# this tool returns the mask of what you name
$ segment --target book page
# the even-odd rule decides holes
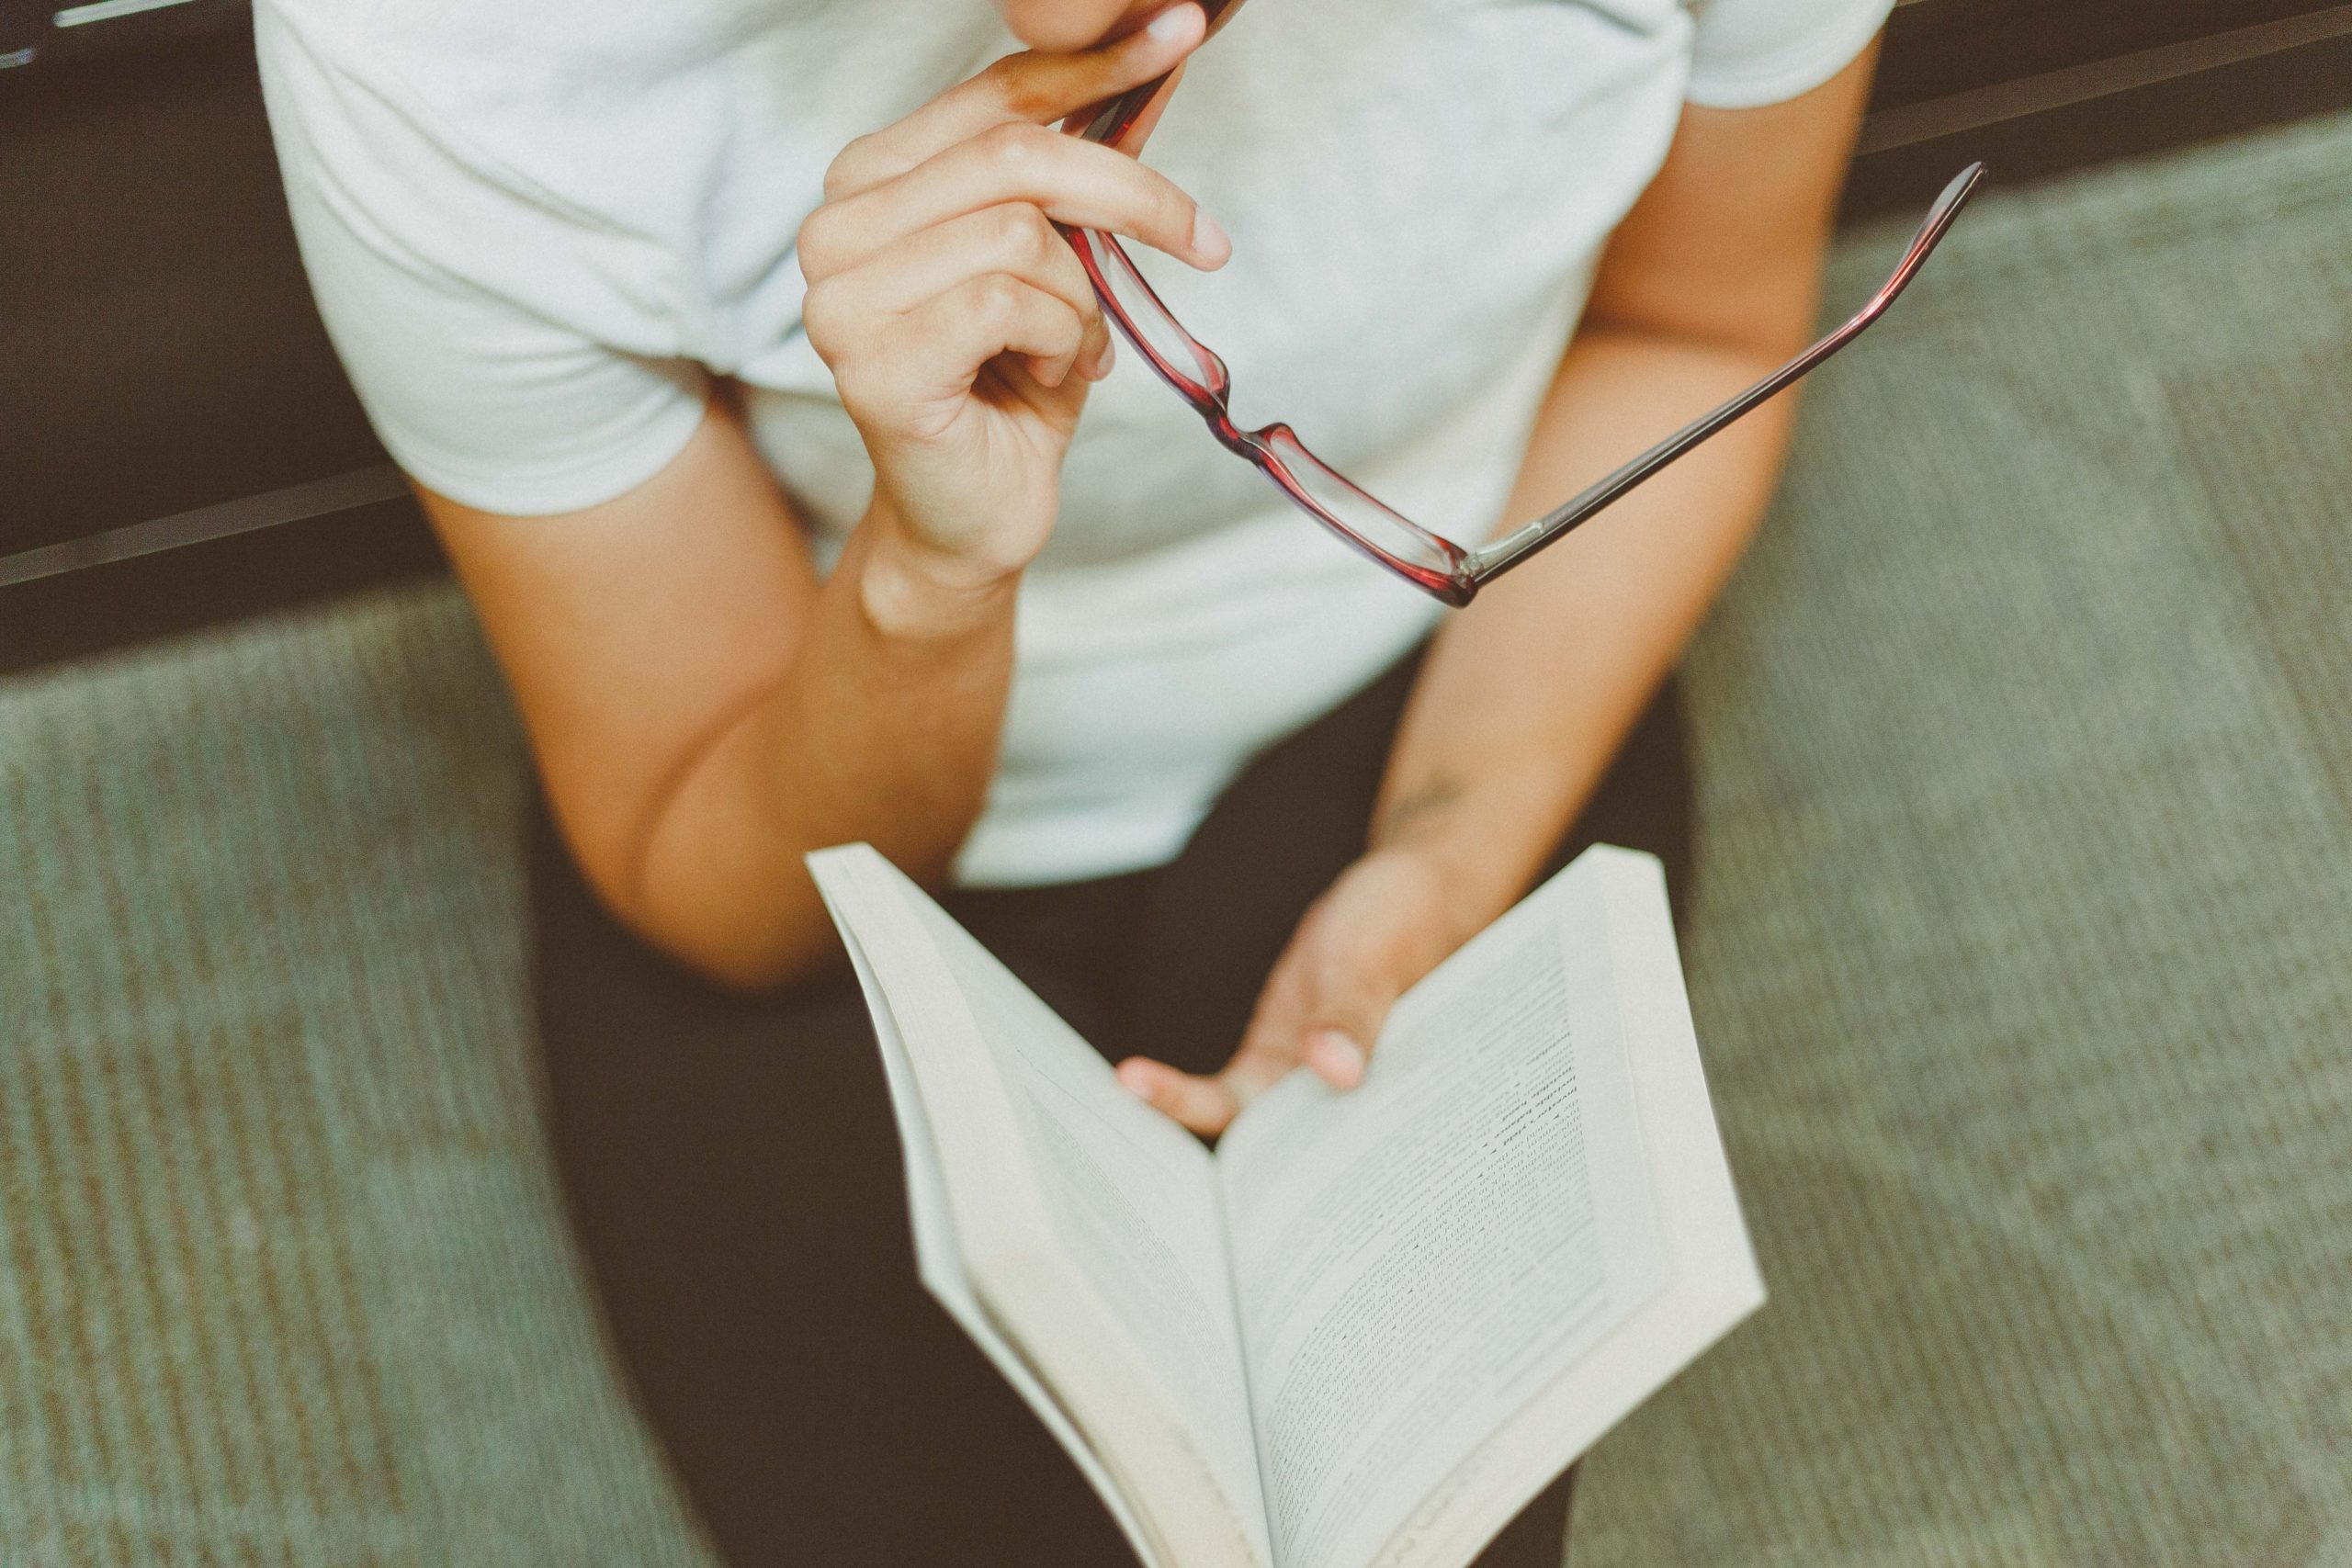
[[[1517,1409],[1658,1291],[1667,1278],[1610,982],[1601,903],[1565,874],[1521,904],[1408,994],[1385,1027],[1364,1085],[1346,1096],[1295,1073],[1238,1118],[1219,1152],[1276,1568],[1361,1568]]]
[[[860,939],[844,920],[842,933],[875,1025],[900,1143],[918,1274],[926,1289],[988,1358],[1066,1451],[1099,1495],[1146,1568],[1161,1568],[1148,1532],[1085,1437],[1021,1351],[992,1322],[969,1283],[948,1202],[945,1181],[897,1020]]]
[[[1190,1561],[1267,1563],[1264,1516],[1217,1182],[1209,1153],[1191,1135],[1117,1087],[1109,1064],[940,908],[869,849],[854,863],[812,856],[821,883],[842,884],[845,873],[890,895],[853,916],[928,1090],[923,1050],[956,1052],[967,1039],[980,1048],[946,1058],[970,1092],[961,1103],[924,1105],[944,1153],[950,1206],[1008,1215],[1033,1193],[1051,1235],[1018,1244],[1046,1288],[1012,1314],[978,1274],[979,1295],[1040,1373],[1057,1386],[1093,1450],[1142,1514],[1177,1490],[1178,1476],[1130,1473],[1116,1439],[1139,1428],[1178,1444],[1223,1500],[1214,1523],[1186,1509],[1180,1532],[1198,1543]],[[1090,1426],[1074,1400],[1077,1378],[1096,1393],[1141,1378],[1151,1391]],[[960,1182],[951,1143],[986,1121],[986,1157],[965,1162],[982,1178]]]

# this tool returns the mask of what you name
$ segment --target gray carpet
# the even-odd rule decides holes
[[[1704,836],[1691,967],[1702,1041],[1774,1303],[1753,1325],[1609,1441],[1592,1464],[1577,1564],[2352,1563],[2352,122],[2337,122],[1992,203],[1966,221],[1879,336],[1823,377],[1778,513],[1697,650],[1692,670]],[[1901,241],[1888,229],[1845,246],[1832,297],[1859,297]]]
[[[1766,1313],[1603,1443],[1580,1490],[1575,1565],[2352,1564],[2352,123],[2335,121],[1982,203],[1890,321],[1816,387],[1783,502],[1691,663],[1705,816],[1691,977],[1719,1105],[1774,1298]],[[463,605],[437,588],[381,595],[0,685],[0,1560],[8,1563],[704,1564],[708,1561],[602,1353],[540,1141],[526,1050],[516,831],[521,756]],[[1901,238],[1879,229],[1845,245],[1833,297],[1862,293]]]

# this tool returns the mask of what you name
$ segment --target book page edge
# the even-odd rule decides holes
[[[1089,1427],[1115,1425],[1157,1451],[1152,1474],[1182,1463],[1198,1471],[1204,1491],[1229,1505],[1174,1418],[1125,1326],[1104,1305],[1057,1242],[1048,1208],[1023,1163],[1003,1158],[989,1140],[958,1136],[957,1145],[1000,1195],[1015,1193],[1022,1223],[1009,1227],[970,1203],[955,1202],[955,1183],[944,1183],[962,1249],[965,1277],[993,1325],[1042,1383],[1046,1372],[1012,1318],[1049,1328],[1044,1337],[1057,1343],[1057,1356],[1086,1386],[1053,1392],[1153,1550],[1142,1552],[1148,1561],[1231,1562],[1238,1568],[1266,1568],[1243,1535],[1236,1538],[1237,1552],[1221,1551],[1221,1534],[1194,1517],[1182,1527],[1184,1540],[1170,1540],[1167,1521],[1154,1521],[1148,1488],[1089,1435]],[[901,1000],[914,1004],[923,1028],[940,1036],[971,1037],[971,1056],[986,1060],[975,1021],[933,941],[905,899],[922,890],[871,845],[857,843],[812,852],[806,859],[821,889],[831,881],[854,925],[876,927],[899,955],[888,960],[866,949],[895,1020]],[[951,1098],[959,1104],[985,1104],[1011,1135],[1005,1146],[1024,1141],[1001,1080],[993,1068],[956,1072]],[[919,1091],[926,1057],[910,1044],[910,1058]],[[956,1157],[939,1146],[943,1128],[930,1123],[943,1169]],[[928,1053],[933,1071],[956,1067],[953,1058]],[[914,964],[942,972],[938,985],[911,971]],[[1134,1412],[1150,1406],[1154,1418],[1137,1424]]]
[[[847,952],[874,1027],[901,1145],[910,1229],[918,1277],[928,1292],[1010,1384],[1076,1465],[1147,1568],[1164,1568],[1147,1529],[1113,1475],[1048,1383],[989,1313],[968,1274],[948,1202],[948,1190],[922,1094],[890,1002],[845,900],[857,897],[811,858],[811,870]]]
[[[1611,1429],[1764,1303],[1768,1296],[1739,1207],[1705,1080],[1660,863],[1647,852],[1597,843],[1559,874],[1591,887],[1602,902],[1611,975],[1626,1047],[1652,1193],[1669,1261],[1668,1281],[1587,1352],[1578,1364],[1543,1387],[1442,1486],[1454,1494],[1430,1519],[1383,1545],[1374,1568],[1461,1568],[1566,1466],[1587,1454]]]

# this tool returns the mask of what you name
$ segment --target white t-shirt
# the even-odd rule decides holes
[[[614,498],[656,474],[695,431],[711,376],[738,382],[753,435],[828,562],[865,508],[873,477],[857,434],[803,333],[794,240],[836,152],[1018,46],[987,0],[261,0],[255,14],[264,83],[298,235],[329,329],[387,448],[421,482],[469,505],[514,515],[564,513]],[[1207,276],[1129,246],[1182,321],[1229,362],[1238,422],[1289,421],[1319,454],[1412,517],[1460,539],[1495,527],[1538,408],[1581,308],[1600,246],[1659,165],[1684,102],[1738,107],[1789,98],[1836,73],[1877,31],[1889,0],[1251,0],[1195,60],[1146,154],[1231,231],[1234,261]],[[969,885],[1066,881],[1168,860],[1249,756],[1345,699],[1432,627],[1435,604],[1347,550],[1210,438],[1194,413],[1130,353],[1092,393],[1066,464],[1057,530],[1023,582],[1001,766],[956,872]]]

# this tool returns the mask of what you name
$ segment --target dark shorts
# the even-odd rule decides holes
[[[1134,1561],[1107,1514],[1035,1416],[922,1288],[914,1271],[899,1146],[864,1003],[846,977],[750,1000],[700,983],[620,930],[584,886],[542,811],[532,858],[537,999],[554,1142],[574,1224],[634,1393],[718,1546],[735,1567],[906,1568],[933,1563],[1105,1568]],[[1306,907],[1358,852],[1414,667],[1409,660],[1349,703],[1259,757],[1227,791],[1175,862],[1148,872],[1063,886],[950,893],[948,909],[1111,1058],[1141,1051],[1196,1072],[1219,1066],[1238,1041],[1261,981]],[[1690,796],[1678,706],[1670,684],[1646,714],[1555,860],[1600,840],[1660,854],[1679,908],[1690,890]],[[1573,1471],[1539,1496],[1478,1560],[1487,1568],[1559,1568]]]

